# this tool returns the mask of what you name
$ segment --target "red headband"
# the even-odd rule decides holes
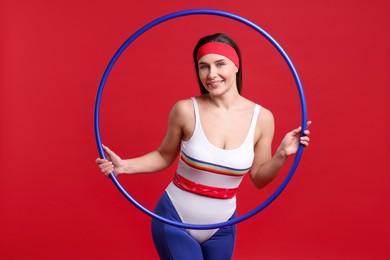
[[[226,57],[232,61],[236,66],[238,69],[239,67],[239,58],[235,49],[229,45],[224,43],[218,42],[208,42],[200,47],[197,53],[197,60],[199,61],[200,58],[207,54],[218,54]]]

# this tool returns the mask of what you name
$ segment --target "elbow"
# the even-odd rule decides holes
[[[266,185],[262,184],[255,184],[255,188],[258,190],[262,190]]]
[[[262,182],[253,182],[255,187],[256,187],[256,189],[260,190],[266,187],[268,183]]]
[[[168,167],[174,163],[177,158],[178,152],[173,152],[169,153],[158,150],[159,153],[161,158],[162,158],[163,163],[163,167],[164,169]]]
[[[251,173],[251,178],[252,182],[254,185],[256,189],[260,190],[266,187],[273,179],[262,175],[258,173],[256,174]]]

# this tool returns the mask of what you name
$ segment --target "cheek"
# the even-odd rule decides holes
[[[231,76],[229,77],[236,78],[237,72],[238,74],[238,70],[235,66],[234,68],[229,70],[228,74]]]
[[[204,72],[206,71],[199,71],[198,76],[201,81],[204,81],[207,77],[207,73]]]
[[[233,73],[232,72],[231,70],[225,70],[221,71],[219,75],[226,80],[230,80],[228,79],[232,78]]]

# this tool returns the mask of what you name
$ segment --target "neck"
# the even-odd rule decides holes
[[[210,94],[206,95],[208,102],[212,105],[218,108],[229,110],[235,107],[243,98],[237,91],[233,92],[229,92],[222,95],[214,96]]]

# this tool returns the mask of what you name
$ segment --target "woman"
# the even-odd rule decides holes
[[[107,147],[103,146],[108,158],[95,160],[106,177],[112,172],[119,174],[147,173],[160,171],[172,164],[179,154],[180,158],[173,181],[169,185],[157,204],[155,213],[169,219],[185,223],[198,224],[207,224],[223,222],[235,217],[236,203],[236,190],[247,171],[256,188],[262,188],[275,178],[289,156],[295,154],[300,143],[308,147],[310,131],[305,130],[305,136],[300,137],[301,131],[300,127],[286,134],[274,155],[271,154],[271,145],[274,133],[274,119],[272,113],[240,95],[242,84],[242,65],[240,52],[236,44],[225,34],[215,34],[200,39],[194,50],[194,62],[202,95],[177,102],[172,109],[168,121],[168,130],[162,143],[158,149],[138,158],[123,160]],[[213,230],[188,230],[171,226],[153,219],[152,224],[152,234],[155,245],[161,259],[232,259],[235,240],[235,225]]]

